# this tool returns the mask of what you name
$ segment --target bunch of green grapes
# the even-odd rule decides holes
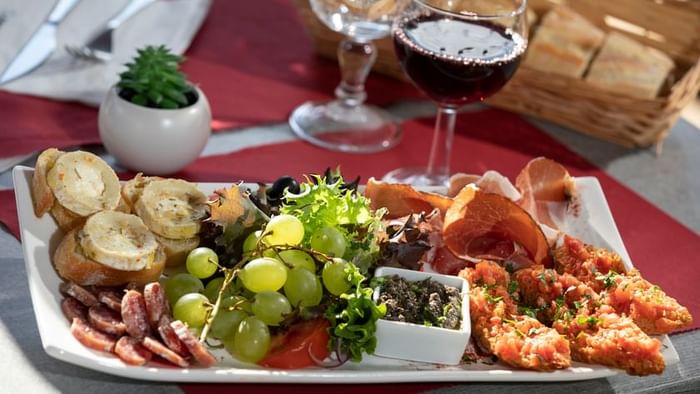
[[[243,258],[247,261],[236,274],[240,286],[232,286],[224,291],[220,307],[210,327],[211,336],[221,340],[228,351],[240,360],[254,363],[263,359],[270,349],[270,328],[281,324],[287,316],[300,308],[314,307],[320,304],[325,292],[337,296],[351,289],[344,272],[348,262],[342,259],[347,243],[341,232],[334,227],[322,227],[313,233],[306,244],[302,245],[305,233],[304,227],[299,219],[292,215],[284,214],[273,217],[262,230],[250,234],[243,243]],[[197,248],[188,255],[186,265],[188,272],[173,276],[166,284],[166,293],[173,307],[174,317],[187,323],[190,328],[200,328],[204,325],[224,282],[224,278],[211,279],[205,287],[200,279],[208,279],[218,271],[218,256],[209,248]],[[317,264],[324,264],[318,275]]]

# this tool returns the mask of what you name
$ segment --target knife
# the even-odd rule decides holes
[[[47,18],[37,30],[12,61],[0,77],[0,85],[4,84],[30,72],[43,63],[53,52],[57,47],[56,36],[57,28],[60,23],[80,0],[59,0]]]

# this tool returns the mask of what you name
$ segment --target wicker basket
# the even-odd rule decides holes
[[[583,80],[546,73],[522,66],[505,88],[486,101],[491,105],[548,120],[590,135],[629,147],[638,147],[656,144],[658,148],[679,116],[682,109],[697,95],[700,85],[700,2],[677,0],[570,0],[568,5],[606,31],[617,30],[639,41],[664,51],[674,59],[676,68],[657,98],[651,99],[634,98],[608,92],[595,87]],[[295,0],[306,29],[320,54],[335,59],[340,35],[329,30],[315,17],[306,0]],[[406,79],[396,59],[390,39],[376,41],[379,56],[373,70],[401,79]],[[561,0],[529,0],[529,6],[541,16],[550,7]]]

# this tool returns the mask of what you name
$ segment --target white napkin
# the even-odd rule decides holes
[[[129,61],[136,53],[136,49],[149,45],[166,45],[173,53],[181,54],[186,50],[207,14],[211,0],[163,0],[153,3],[123,23],[115,32],[113,38],[113,57],[109,62],[101,63],[75,59],[64,50],[65,45],[81,45],[86,43],[102,26],[125,6],[129,0],[82,0],[60,24],[57,35],[58,47],[48,60],[34,71],[0,87],[7,91],[63,100],[72,100],[98,106],[111,86],[118,81],[118,74],[124,70],[123,64]],[[21,47],[18,43],[24,42],[46,17],[57,0],[2,0],[0,9],[0,42],[0,71],[4,69]]]

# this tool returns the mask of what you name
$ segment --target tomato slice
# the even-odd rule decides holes
[[[328,335],[329,322],[323,319],[302,322],[294,325],[284,334],[277,338],[273,339],[273,347],[267,356],[259,364],[263,366],[271,368],[290,369],[297,369],[315,365],[313,360],[310,355],[311,353],[318,360],[323,360],[328,356],[330,352],[328,348],[329,334]]]

